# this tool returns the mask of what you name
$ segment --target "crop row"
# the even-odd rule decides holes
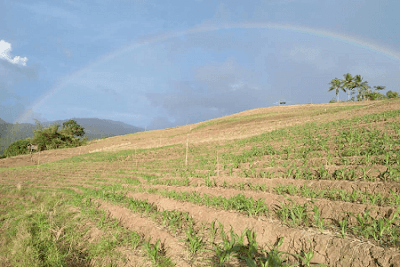
[[[160,190],[152,188],[146,189],[136,187],[135,191],[156,194],[176,200],[188,202],[209,207],[221,208],[227,210],[235,210],[250,216],[265,216],[270,217],[274,215],[282,221],[283,223],[293,227],[303,226],[308,227],[315,227],[321,230],[327,228],[342,233],[343,238],[346,233],[358,236],[362,236],[366,239],[374,240],[381,245],[398,246],[400,239],[400,229],[398,225],[399,221],[398,213],[399,209],[390,218],[382,218],[376,219],[371,217],[367,211],[362,215],[358,214],[344,213],[342,219],[326,221],[320,215],[320,208],[311,201],[307,202],[302,205],[296,203],[290,200],[290,203],[282,203],[271,208],[261,199],[255,200],[251,197],[245,197],[242,193],[229,198],[219,196],[215,196],[193,192],[178,192],[174,190]],[[351,228],[347,223],[353,221]],[[361,215],[364,221],[358,220]]]
[[[82,201],[84,206],[91,207],[93,200],[97,198],[112,202],[116,204],[125,206],[132,211],[153,219],[159,224],[166,227],[176,235],[185,235],[184,241],[185,246],[191,256],[190,261],[193,263],[200,252],[207,250],[212,251],[216,255],[210,259],[215,266],[224,266],[233,257],[249,264],[248,266],[289,266],[286,262],[289,256],[299,262],[304,266],[311,266],[311,262],[313,255],[313,251],[304,251],[299,255],[286,255],[278,250],[284,239],[276,246],[269,250],[260,249],[257,244],[255,231],[246,229],[239,235],[233,232],[232,227],[227,234],[222,224],[217,221],[213,221],[208,227],[208,234],[202,233],[192,217],[187,213],[174,210],[167,210],[161,211],[157,206],[146,201],[128,197],[121,193],[117,192],[118,187],[105,187],[100,190],[96,190],[80,187],[84,192],[80,198],[84,200],[83,195],[86,200]],[[104,217],[97,216],[102,221]],[[73,191],[67,190],[72,195]],[[219,239],[216,238],[219,232]],[[250,215],[260,215],[256,213]]]

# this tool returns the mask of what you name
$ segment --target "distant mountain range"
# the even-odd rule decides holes
[[[143,131],[144,129],[120,122],[116,121],[94,118],[71,118],[74,120],[80,125],[84,127],[85,133],[85,137],[88,137],[89,140],[101,138],[128,134]],[[0,118],[0,156],[3,152],[12,142],[29,137],[33,137],[35,126],[34,124],[23,123],[21,124],[12,124],[6,122]],[[68,120],[59,120],[55,121],[41,123],[43,127],[47,128],[48,127],[55,124],[62,126],[63,122]]]

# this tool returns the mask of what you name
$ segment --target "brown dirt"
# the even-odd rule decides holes
[[[350,224],[355,223],[356,219],[348,214],[361,214],[371,209],[370,215],[375,219],[386,217],[389,218],[395,211],[395,209],[391,207],[383,207],[369,204],[369,205],[345,202],[341,201],[335,201],[324,199],[314,199],[312,204],[310,203],[311,199],[298,196],[290,196],[289,198],[295,203],[302,205],[305,203],[309,203],[311,207],[309,209],[314,205],[318,206],[322,217],[327,220],[329,220],[335,224],[340,220],[344,218],[348,218]],[[262,192],[243,191],[234,189],[213,188],[203,187],[173,187],[161,185],[151,185],[153,186],[143,185],[144,188],[150,188],[172,190],[179,192],[196,192],[200,194],[206,194],[218,197],[219,196],[227,198],[242,194],[248,198],[253,198],[254,200],[261,199],[265,202],[270,209],[275,209],[283,204],[289,204],[290,202],[286,196]]]
[[[366,192],[373,193],[379,193],[383,196],[387,196],[391,194],[391,191],[400,192],[400,184],[396,182],[376,182],[358,181],[336,180],[298,180],[290,178],[274,178],[270,179],[266,178],[245,178],[237,176],[220,176],[218,177],[210,177],[211,180],[215,180],[217,186],[221,188],[224,182],[231,186],[235,184],[244,183],[247,188],[249,184],[253,185],[266,185],[269,191],[274,187],[281,185],[293,185],[298,187],[305,186],[311,187],[314,189],[324,190],[335,189],[340,189],[350,193],[355,189]],[[189,177],[188,179],[191,185],[205,185],[205,180],[202,178],[197,178]],[[166,180],[171,179],[171,177],[164,177],[157,180]],[[139,178],[142,183],[146,183],[146,180]]]
[[[145,193],[129,193],[129,196],[156,204],[160,209],[175,210],[183,211],[187,212],[198,221],[204,221],[210,224],[212,221],[216,220],[222,223],[225,229],[232,227],[235,233],[239,234],[246,229],[254,229],[257,233],[257,241],[259,245],[266,246],[270,246],[276,243],[277,239],[284,237],[284,242],[281,249],[294,254],[311,249],[308,240],[312,242],[315,254],[313,258],[313,263],[320,264],[327,264],[330,266],[400,266],[400,253],[394,249],[384,249],[376,246],[370,243],[348,238],[343,239],[329,233],[321,234],[311,229],[296,229],[283,226],[278,221],[270,220],[263,220],[252,218],[232,212],[217,210],[212,208],[202,207],[189,203],[184,203],[154,195]]]
[[[95,201],[100,204],[99,208],[103,209],[109,212],[110,216],[117,218],[123,226],[130,230],[138,232],[143,234],[150,239],[152,243],[156,243],[156,240],[160,239],[163,244],[165,244],[166,250],[166,256],[170,257],[178,266],[190,266],[185,259],[189,258],[181,242],[171,235],[160,229],[158,225],[152,221],[146,218],[143,218],[126,208],[111,204],[100,200]]]

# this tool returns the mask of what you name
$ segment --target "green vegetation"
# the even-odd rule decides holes
[[[9,145],[9,146],[5,151],[3,155],[5,157],[10,157],[29,153],[29,151],[27,148],[27,147],[30,142],[27,140],[18,140]]]
[[[390,91],[387,92],[386,96],[378,92],[385,89],[385,86],[375,86],[373,87],[375,91],[371,91],[371,87],[369,86],[367,81],[363,81],[362,75],[355,75],[354,77],[349,73],[343,75],[345,79],[341,79],[335,78],[329,83],[331,86],[328,91],[335,91],[336,95],[336,102],[339,102],[339,94],[340,90],[348,93],[348,100],[350,100],[350,95],[353,95],[357,93],[357,101],[370,100],[380,100],[386,98],[394,98],[398,97],[398,93]],[[354,97],[352,97],[351,100],[354,101]],[[330,101],[331,103],[335,101]]]
[[[39,150],[44,150],[61,148],[72,147],[80,146],[88,140],[86,139],[79,139],[85,134],[84,129],[73,120],[68,121],[63,123],[63,127],[59,130],[59,125],[54,125],[48,128],[42,129],[39,125],[39,129],[34,131],[34,136],[30,142],[37,145]]]
[[[29,144],[34,144],[37,146],[37,150],[41,151],[45,150],[71,147],[75,147],[83,145],[87,142],[87,138],[81,138],[85,134],[83,126],[78,125],[73,119],[63,123],[62,129],[59,129],[59,125],[54,125],[47,128],[43,128],[38,122],[37,124],[37,128],[34,132],[34,138],[27,138],[23,140],[18,140],[10,144],[8,148],[5,151],[3,156],[8,157],[29,153],[29,149],[27,148]]]

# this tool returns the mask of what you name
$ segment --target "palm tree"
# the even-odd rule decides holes
[[[342,81],[340,79],[336,78],[332,80],[331,81],[329,84],[331,85],[331,86],[328,91],[329,92],[333,90],[335,90],[337,99],[337,102],[339,102],[339,92],[341,88],[345,93],[346,91],[342,86]]]
[[[369,93],[370,86],[369,86],[367,81],[363,81],[363,77],[362,79],[361,75],[356,75],[354,78],[354,88],[358,88],[358,92],[357,99],[359,100],[363,100],[367,97],[370,92]]]
[[[342,83],[342,87],[347,90],[343,90],[344,91],[348,90],[347,91],[348,95],[348,101],[350,97],[350,94],[354,94],[353,89],[354,91],[355,85],[355,84],[353,76],[349,73],[343,75],[344,77],[344,79]]]

